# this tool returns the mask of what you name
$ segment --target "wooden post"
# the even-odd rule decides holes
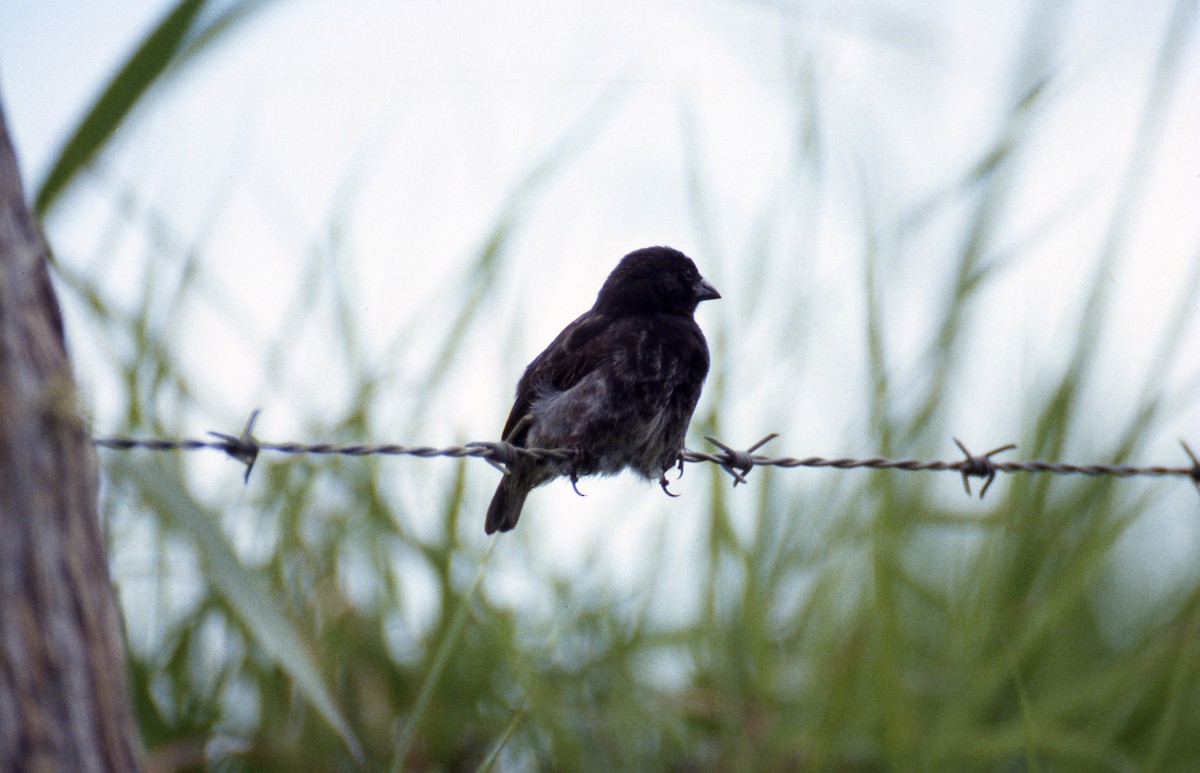
[[[90,437],[77,412],[58,303],[49,278],[46,247],[26,202],[3,111],[0,105],[0,771],[75,772],[138,770],[140,745],[129,702],[121,623],[109,574],[97,510],[97,465]]]

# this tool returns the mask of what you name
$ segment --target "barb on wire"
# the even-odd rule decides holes
[[[996,465],[991,461],[991,457],[996,454],[1015,449],[1016,445],[1010,443],[992,450],[979,457],[974,456],[958,438],[952,438],[965,457],[962,463],[961,474],[964,488],[968,496],[972,495],[969,481],[970,477],[984,477],[984,483],[980,491],[979,498],[982,499],[994,480],[998,471]]]
[[[260,449],[258,443],[252,436],[253,427],[261,411],[261,408],[255,408],[251,413],[241,435],[237,437],[209,430],[209,435],[220,438],[226,442],[224,449],[227,455],[246,466],[244,478],[244,482],[247,483]]]
[[[725,452],[723,462],[714,458],[713,462],[718,464],[734,478],[734,488],[740,483],[746,483],[745,477],[755,465],[762,462],[753,456],[753,452],[772,440],[779,437],[778,433],[772,432],[751,446],[745,451],[738,451],[729,447],[722,442],[706,435],[705,439]],[[684,461],[704,461],[708,459],[687,459],[688,455],[692,453],[685,451],[680,460],[681,466]]]
[[[1200,460],[1185,441],[1180,440],[1181,445],[1192,462],[1192,467],[1189,475],[1199,491],[1200,489]]]
[[[742,452],[711,436],[705,439],[719,449],[719,453],[705,453],[684,449],[680,456],[680,470],[684,463],[714,463],[732,476],[734,487],[745,482],[753,467],[858,469],[862,468],[913,471],[952,471],[960,474],[967,494],[972,495],[969,478],[983,478],[980,499],[984,496],[999,473],[1017,473],[1127,477],[1138,476],[1160,477],[1169,476],[1188,477],[1200,491],[1200,460],[1185,441],[1181,444],[1190,461],[1190,466],[1142,466],[1107,464],[1073,464],[1038,460],[1016,461],[993,461],[992,456],[1017,448],[1011,443],[978,456],[972,454],[958,438],[952,438],[965,458],[955,461],[870,458],[770,457],[754,453],[780,435],[772,432]],[[259,441],[253,435],[253,429],[261,410],[254,409],[239,437],[210,431],[215,440],[111,437],[94,439],[95,446],[118,450],[143,449],[152,451],[213,449],[222,451],[246,466],[244,479],[246,483],[260,452],[267,451],[289,454],[330,454],[356,456],[381,455],[403,455],[419,457],[474,457],[483,459],[502,472],[518,458],[570,462],[576,455],[568,449],[523,448],[506,441],[471,442],[465,445],[440,448],[424,446],[411,447],[396,444],[362,445],[275,443]]]

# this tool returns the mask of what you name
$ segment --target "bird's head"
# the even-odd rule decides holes
[[[681,252],[670,247],[656,246],[637,250],[626,255],[608,277],[600,290],[594,309],[608,313],[670,313],[691,315],[702,301],[721,298],[719,292],[701,276],[693,261]]]

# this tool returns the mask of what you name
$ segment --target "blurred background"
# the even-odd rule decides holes
[[[740,448],[779,431],[767,454],[956,458],[955,436],[977,453],[1014,441],[1009,457],[1187,466],[1180,438],[1200,448],[1200,56],[1197,2],[583,2],[577,3],[134,1],[89,5],[52,1],[6,7],[0,27],[0,96],[51,247],[83,404],[95,436],[237,434],[255,406],[260,440],[442,446],[498,438],[522,367],[583,309],[622,254],[655,243],[684,249],[724,296],[698,311],[715,363],[688,440],[699,451],[710,434]],[[1188,770],[1200,756],[1200,500],[1188,480],[1001,476],[983,500],[966,498],[955,474],[756,469],[742,488],[714,465],[689,465],[673,500],[630,476],[539,488],[515,533],[486,539],[482,517],[499,473],[479,460],[262,456],[250,479],[219,453],[102,452],[105,523],[127,632],[134,697],[151,770],[555,769],[990,770]]]

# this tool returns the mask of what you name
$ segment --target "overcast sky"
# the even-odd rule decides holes
[[[405,310],[465,264],[530,168],[570,135],[581,143],[536,195],[514,241],[517,271],[500,285],[510,301],[496,328],[518,330],[505,347],[481,345],[478,372],[416,438],[403,433],[365,440],[435,443],[498,432],[519,367],[592,300],[600,281],[622,253],[663,242],[687,250],[726,297],[699,315],[702,326],[727,330],[733,342],[720,364],[748,396],[736,419],[746,441],[782,429],[781,454],[871,453],[873,442],[855,390],[862,390],[863,254],[868,213],[895,277],[887,307],[898,379],[918,379],[931,313],[944,286],[938,262],[963,236],[952,206],[904,245],[892,240],[902,219],[952,190],[1000,135],[1001,119],[1039,77],[1052,76],[997,228],[996,250],[1017,246],[1040,227],[1038,244],[989,287],[976,320],[978,347],[954,396],[956,430],[982,448],[1012,440],[1029,392],[1061,370],[1130,159],[1145,129],[1147,96],[1169,23],[1189,25],[1180,78],[1150,126],[1160,132],[1111,272],[1109,325],[1092,400],[1120,407],[1134,392],[1200,246],[1200,60],[1195,38],[1196,5],[1152,0],[1036,4],[992,2],[524,2],[485,4],[455,1],[275,3],[140,110],[90,181],[48,224],[60,261],[87,265],[118,197],[130,194],[186,240],[203,238],[207,268],[238,303],[255,310],[245,325],[203,315],[176,332],[175,345],[201,371],[196,380],[232,410],[268,402],[263,433],[286,440],[300,431],[269,389],[253,342],[282,323],[301,258],[341,226],[371,353],[382,358]],[[30,189],[82,110],[166,5],[149,1],[85,2],[7,3],[0,18],[0,91]],[[1157,463],[1180,462],[1176,438],[1200,439],[1200,398],[1194,354],[1161,388],[1193,403],[1149,445]],[[297,357],[293,389],[307,399],[338,400],[321,347]],[[133,241],[104,278],[110,293],[134,297],[149,247]],[[742,290],[750,255],[767,254],[776,281]],[[811,332],[793,363],[780,325]],[[822,168],[804,167],[800,145],[814,135]],[[88,383],[88,330],[73,330]],[[95,376],[97,420],[109,420],[100,376]],[[788,417],[763,416],[760,405],[791,404]],[[419,361],[395,363],[398,385]],[[195,432],[213,428],[207,417],[193,417]],[[1200,351],[1200,332],[1192,324],[1190,352]],[[698,174],[706,199],[699,208],[694,185]]]

